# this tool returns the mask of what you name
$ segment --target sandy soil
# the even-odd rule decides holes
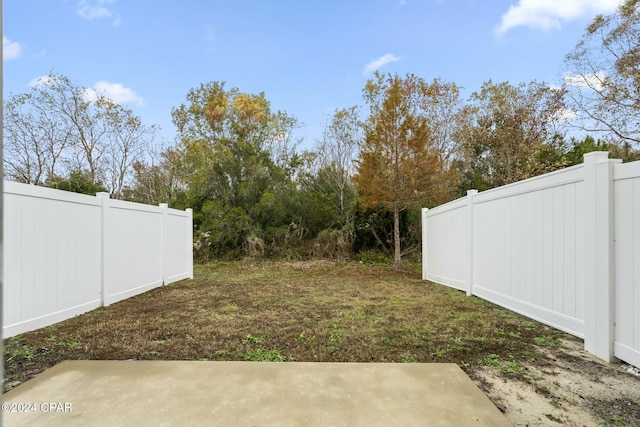
[[[484,367],[473,374],[475,380],[489,397],[515,426],[640,426],[640,371],[636,368],[620,363],[605,363],[585,352],[579,342],[563,341],[561,348],[544,352],[544,357],[533,365],[527,366],[525,374],[521,376],[508,377],[500,374],[495,368]]]

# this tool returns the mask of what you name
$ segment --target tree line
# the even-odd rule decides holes
[[[640,56],[640,7],[637,0],[626,0],[612,15],[596,17],[564,62],[569,71],[561,88],[537,81],[517,84],[488,81],[464,100],[460,86],[439,78],[428,81],[411,73],[404,75],[375,73],[362,90],[363,105],[337,109],[326,121],[321,137],[309,148],[301,150],[302,140],[297,136],[302,123],[284,111],[273,111],[264,93],[248,94],[219,81],[204,83],[188,92],[185,101],[170,112],[177,132],[174,146],[154,151],[157,127],[147,126],[131,111],[101,96],[94,96],[64,76],[52,73],[26,93],[13,95],[4,101],[4,168],[7,179],[79,192],[110,191],[111,197],[153,204],[164,202],[179,209],[190,207],[194,213],[194,248],[199,259],[252,256],[311,257],[345,258],[357,254],[362,259],[372,259],[380,253],[393,257],[397,268],[401,268],[403,255],[419,252],[420,207],[431,207],[464,195],[468,189],[484,190],[580,163],[585,152],[608,149],[610,155],[628,161],[640,159]]]

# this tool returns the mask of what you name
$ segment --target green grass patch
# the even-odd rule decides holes
[[[270,350],[259,348],[258,349],[247,352],[244,355],[244,360],[250,361],[271,362],[283,362],[289,359],[280,352],[281,351],[275,350]]]

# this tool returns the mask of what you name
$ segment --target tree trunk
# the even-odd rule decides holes
[[[400,237],[399,214],[399,210],[397,204],[394,204],[394,270],[401,270],[402,268]]]

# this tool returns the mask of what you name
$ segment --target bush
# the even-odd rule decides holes
[[[388,265],[393,263],[393,258],[385,252],[377,250],[365,250],[357,254],[355,258],[360,262],[364,264],[379,265]]]
[[[315,258],[321,258],[343,260],[350,257],[351,252],[351,248],[353,240],[353,231],[351,227],[345,227],[341,229],[330,229],[322,230],[314,240],[311,255]]]

